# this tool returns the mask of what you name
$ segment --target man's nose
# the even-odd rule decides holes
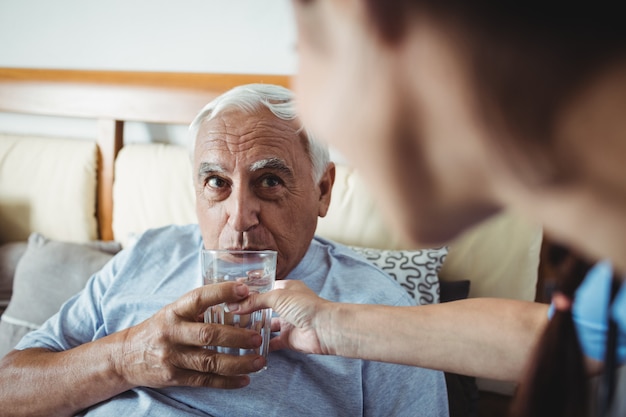
[[[228,223],[236,232],[244,232],[259,224],[259,217],[260,205],[258,200],[250,190],[244,187],[235,189],[230,196],[228,210],[229,219]]]

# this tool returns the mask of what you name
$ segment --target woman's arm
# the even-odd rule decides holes
[[[478,298],[446,303],[412,307],[366,306],[352,304],[333,306],[327,322],[328,326],[323,332],[325,345],[335,347],[336,354],[367,359],[406,364],[468,375],[504,380],[516,381],[521,378],[525,365],[547,321],[547,306],[536,303],[513,300]],[[345,323],[338,327],[332,323]]]
[[[547,322],[547,305],[507,299],[478,298],[425,306],[403,307],[333,303],[320,298],[298,281],[277,282],[278,289],[265,294],[254,294],[239,304],[229,305],[232,309],[239,308],[242,313],[269,306],[280,315],[280,336],[272,341],[273,348],[289,348],[309,353],[328,354],[412,365],[468,375],[515,381],[519,379],[536,342]]]

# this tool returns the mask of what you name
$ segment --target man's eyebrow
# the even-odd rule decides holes
[[[250,167],[249,171],[251,172],[258,171],[264,169],[269,169],[278,171],[282,173],[291,177],[294,177],[293,171],[289,167],[285,161],[279,158],[269,158],[254,162]]]
[[[224,173],[225,171],[224,167],[219,164],[210,162],[202,162],[199,167],[198,172],[198,179],[202,179],[206,177],[208,173]]]

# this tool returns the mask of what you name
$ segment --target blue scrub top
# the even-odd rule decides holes
[[[610,296],[610,289],[613,271],[611,264],[607,260],[597,264],[590,270],[576,293],[572,312],[578,335],[584,353],[589,357],[600,361],[604,360],[608,325],[607,315],[608,311],[607,306]],[[622,284],[616,296],[610,312],[618,327],[618,343],[617,358],[620,364],[626,363],[626,285]]]

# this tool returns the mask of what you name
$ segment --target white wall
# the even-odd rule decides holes
[[[290,0],[0,0],[0,67],[150,71],[294,74],[296,66],[295,31]],[[95,127],[90,121],[69,120],[63,121],[0,113],[0,131],[8,132],[43,134],[68,134],[75,137],[92,137]],[[127,135],[131,141],[178,141],[185,127],[150,126],[141,124],[128,124]]]
[[[0,67],[38,67],[53,68],[193,72],[219,72],[292,74],[295,68],[295,29],[289,0],[0,0]]]

